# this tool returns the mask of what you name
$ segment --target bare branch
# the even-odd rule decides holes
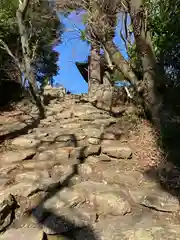
[[[126,92],[128,97],[132,99],[133,98],[129,91],[127,87],[124,87],[124,88]]]
[[[108,65],[108,66],[112,71],[114,69],[114,65],[113,65],[111,60],[110,57],[110,56],[106,49],[104,45],[103,46],[102,44],[105,55],[105,57],[107,61]]]
[[[127,13],[123,14],[125,15],[124,19],[124,23],[125,35],[126,39],[128,39],[128,35],[127,24],[127,15],[128,17]]]
[[[21,13],[23,17],[23,19],[26,14],[30,1],[31,0],[19,0],[19,6],[18,11],[21,12]]]
[[[127,42],[124,37],[122,31],[120,31],[120,36],[124,43],[126,50],[128,49]]]
[[[18,68],[20,69],[20,65],[21,65],[18,59],[14,56],[12,52],[9,48],[7,44],[2,40],[0,38],[0,44],[3,46],[0,46],[1,49],[5,50],[8,54],[10,56],[11,56]]]

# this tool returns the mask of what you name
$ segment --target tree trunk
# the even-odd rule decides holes
[[[113,42],[113,40],[110,40],[105,43],[105,48],[106,50],[109,54],[111,58],[111,59],[119,71],[123,74],[125,78],[129,80],[134,86],[135,88],[138,84],[138,79],[132,69],[128,62],[127,62],[117,48]]]
[[[90,68],[89,78],[88,83],[89,81],[89,102],[90,102],[95,106],[98,108],[108,111],[111,111],[112,105],[112,87],[108,85],[103,84],[103,80],[101,68],[101,62],[100,47],[94,43],[92,43],[91,50],[91,56],[89,70]]]
[[[148,115],[144,99],[141,94],[141,81],[137,77],[129,63],[127,62],[117,48],[113,42],[113,40],[109,40],[109,41],[105,43],[105,46],[106,50],[109,54],[113,63],[114,63],[117,69],[124,77],[126,79],[131,83],[135,93],[133,100],[136,105],[141,105],[146,115],[147,113]]]
[[[31,52],[29,44],[29,40],[26,27],[24,21],[25,16],[30,2],[30,0],[24,0],[24,2],[19,2],[19,7],[16,13],[17,20],[19,29],[19,31],[21,38],[21,43],[24,61],[25,73],[25,79],[27,79],[29,83],[30,87],[30,91],[33,98],[39,110],[40,116],[41,118],[45,118],[45,114],[44,107],[38,94],[38,89],[37,87],[35,75],[33,71],[32,66]]]
[[[89,67],[89,71],[88,88],[89,98],[90,102],[92,102],[96,101],[96,92],[99,87],[101,84],[101,74],[100,57],[101,59],[100,52],[100,47],[94,43],[92,43],[91,48],[90,60]]]
[[[146,20],[147,22],[145,10],[143,6],[144,2],[143,0],[129,0],[129,10],[133,27],[134,31],[134,35],[139,55],[142,63],[143,71],[143,83],[144,87],[143,92],[143,97],[146,105],[146,109],[149,113],[150,116],[153,121],[157,118],[157,113],[158,109],[157,108],[158,104],[160,101],[159,95],[157,90],[160,83],[160,80],[158,83],[157,78],[157,67],[156,60],[151,41],[150,34],[146,28]]]
[[[102,83],[101,78],[101,69],[100,62],[101,58],[100,51],[100,47],[94,43],[92,43],[91,48],[90,60],[89,71],[89,78],[88,83],[89,91],[92,91],[93,88],[100,85]]]
[[[112,87],[113,86],[113,82],[112,84],[110,73],[108,71],[104,71],[102,78],[103,76],[103,85],[104,85],[108,87]]]

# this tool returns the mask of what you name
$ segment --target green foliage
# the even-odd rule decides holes
[[[41,4],[36,4],[31,6],[28,12],[27,21],[28,26],[29,24],[29,29],[31,29],[31,43],[32,49],[37,44],[38,39],[37,56],[38,56],[35,61],[35,66],[37,81],[43,84],[42,86],[46,85],[42,82],[46,79],[52,83],[53,76],[57,74],[59,69],[57,63],[59,54],[53,49],[60,41],[60,37],[63,30],[63,26],[60,22],[56,14],[47,1],[41,1]],[[41,21],[38,20],[41,15]]]
[[[80,39],[83,41],[87,41],[87,37],[86,30],[80,30]]]
[[[18,47],[17,42],[19,37],[17,24],[16,21],[16,17],[17,1],[15,0],[5,1],[7,0],[1,0],[0,3],[0,39],[6,43],[14,54],[15,56],[18,51]],[[11,73],[17,72],[17,69],[15,69],[15,65],[13,64],[12,60],[4,49],[2,49],[2,45],[0,43],[0,81],[4,79],[13,79],[15,75]]]
[[[59,69],[57,63],[58,57],[58,53],[53,49],[60,41],[60,37],[63,30],[63,27],[58,18],[55,11],[51,7],[48,1],[42,1],[37,2],[32,1],[28,9],[27,15],[25,20],[25,24],[27,25],[30,48],[31,48],[32,52],[35,51],[34,57],[33,67],[36,74],[37,81],[44,85],[44,81],[52,81],[53,76],[57,74]],[[18,7],[18,0],[0,0],[0,39],[6,43],[13,54],[15,56],[22,62],[22,53],[21,48],[20,39],[16,17],[16,11]],[[12,69],[10,70],[18,72],[14,64],[12,64],[12,60],[5,50],[0,45],[0,68],[1,80],[6,74],[6,78],[9,77],[7,73],[7,69]]]
[[[149,9],[149,17],[148,21],[152,36],[153,44],[156,54],[158,60],[162,67],[164,65],[164,70],[168,79],[174,82],[178,83],[180,75],[180,27],[179,29],[180,23],[180,0],[149,0],[147,5]]]
[[[7,0],[1,0],[0,3],[0,38],[2,39],[8,37],[10,37],[11,34],[16,35],[17,33],[16,15],[17,3],[17,1],[15,0],[5,1]]]
[[[85,26],[88,22],[88,14],[86,13],[85,12],[82,16],[82,22]]]
[[[132,45],[128,44],[127,48],[127,52],[129,57],[129,61],[133,69],[136,74],[136,75],[140,81],[143,77],[143,72],[142,65],[140,59],[138,55],[138,51],[137,50],[136,45],[134,42]]]
[[[150,30],[154,50],[157,58],[157,61],[164,72],[165,78],[168,82],[179,84],[180,74],[180,28],[177,26],[180,26],[180,0],[145,0],[145,6],[148,12],[148,20],[147,25],[149,32]],[[138,75],[142,75],[142,71],[141,62],[140,62],[135,44],[131,45],[133,46],[128,46],[128,54],[132,65]]]
[[[111,81],[115,84],[121,82],[123,80],[125,80],[125,78],[122,73],[121,73],[117,70],[115,69],[111,75]]]
[[[91,42],[92,41],[88,40],[88,36],[87,31],[85,28],[84,30],[80,30],[80,39],[88,44],[91,44]]]

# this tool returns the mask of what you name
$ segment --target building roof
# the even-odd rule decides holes
[[[79,71],[86,82],[88,83],[88,62],[83,62],[85,63],[81,62],[77,62],[75,63]]]
[[[79,71],[86,82],[88,83],[88,68],[90,61],[90,56],[88,56],[88,61],[84,62],[75,62],[76,65]],[[101,70],[103,67],[104,71],[110,71],[110,70],[107,65],[106,61],[103,55],[101,55]]]

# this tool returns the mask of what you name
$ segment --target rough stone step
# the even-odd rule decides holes
[[[144,206],[155,209],[156,210],[167,212],[175,212],[179,210],[179,202],[178,198],[162,190],[156,186],[149,188],[146,185],[145,187],[141,186],[141,188],[135,189],[130,189],[130,193],[131,197],[134,201],[135,202]]]
[[[115,140],[103,140],[102,144],[101,142],[101,147],[102,153],[107,154],[108,156],[117,158],[122,159],[128,159],[132,157],[132,151],[127,145],[123,144],[120,143],[122,142]]]
[[[128,216],[119,217],[121,216],[119,216],[115,218],[105,219],[101,221],[98,222],[95,227],[99,237],[99,239],[108,240],[108,239],[117,240],[125,240],[129,239],[134,240],[156,240],[163,239],[167,240],[171,239],[173,240],[177,239],[179,240],[180,238],[180,230],[178,226],[179,225],[171,224],[170,222],[166,224],[165,223],[160,221],[156,222],[150,215],[146,216],[140,215]],[[78,240],[78,235],[77,238]]]
[[[61,191],[51,198],[46,201],[43,206],[43,210],[41,207],[36,209],[36,215],[38,215],[40,219],[43,218],[44,210],[48,211],[52,211],[56,213],[61,215],[63,207],[70,207],[70,209],[76,208],[77,212],[79,208],[79,217],[81,214],[82,205],[86,204],[88,209],[88,204],[97,213],[105,216],[109,214],[114,216],[119,215],[124,215],[130,212],[131,208],[128,202],[128,198],[125,194],[125,190],[121,189],[121,190],[117,187],[101,183],[97,183],[90,181],[87,182],[83,182],[79,184],[75,185],[71,188],[66,188]],[[86,213],[86,208],[82,208],[84,213],[82,216],[87,216],[85,217],[92,218],[87,211]]]
[[[58,120],[64,119],[68,119],[73,117],[73,112],[69,110],[65,110],[62,112],[60,112],[55,115],[55,119]]]
[[[30,136],[25,136],[27,135],[19,137],[18,137],[13,140],[12,140],[11,144],[17,147],[23,149],[21,148],[25,149],[34,148],[38,146],[39,144],[40,146],[40,141],[33,138],[30,138]]]
[[[84,226],[88,225],[88,220],[89,220],[85,215],[81,214],[81,212],[76,209],[71,208],[63,207],[57,212],[52,212],[52,215],[48,216],[43,222],[43,231],[47,234],[59,234],[73,230],[76,226],[76,228],[80,228]],[[51,215],[51,210],[50,213]]]
[[[141,184],[144,180],[143,176],[140,172],[136,171],[132,171],[128,170],[126,173],[123,169],[122,171],[120,166],[117,167],[117,162],[111,165],[110,166],[110,161],[114,162],[114,158],[112,161],[110,158],[106,158],[100,155],[101,156],[95,157],[96,156],[91,156],[86,159],[85,163],[79,165],[78,170],[79,175],[85,180],[94,180],[98,181],[99,180],[104,181],[110,184],[116,184],[125,186],[133,188]]]
[[[0,235],[0,240],[25,240],[23,239],[30,240],[43,240],[43,231],[37,228],[22,228],[18,229],[11,229],[7,231],[2,235]]]
[[[50,149],[46,151],[43,151],[39,153],[38,152],[34,158],[37,161],[48,161],[46,162],[53,161],[58,161],[59,159],[59,162],[64,161],[68,161],[70,152],[71,152],[73,148],[74,149],[73,147],[58,147],[58,144],[57,144]]]
[[[80,159],[84,159],[88,157],[88,156],[95,155],[99,155],[100,153],[101,148],[100,145],[91,145],[87,146],[74,148],[71,152],[70,155],[71,158]]]
[[[0,195],[0,201],[3,201],[9,194],[16,195],[20,197],[28,197],[38,192],[44,191],[48,191],[55,185],[59,183],[59,181],[56,181],[51,178],[47,177],[48,178],[43,178],[38,181],[33,181],[25,180],[21,182],[13,184],[12,186],[9,186],[5,188],[1,188]]]
[[[91,181],[87,181],[73,186],[72,189],[74,191],[81,196],[87,199],[91,203],[89,204],[93,204],[97,211],[101,212],[101,214],[123,215],[130,212],[131,208],[128,201],[128,197],[126,194],[126,189],[119,189],[119,187],[114,186],[102,183],[99,183]]]
[[[35,149],[24,149],[19,151],[18,150],[16,151],[7,151],[0,154],[1,164],[3,165],[7,164],[18,163],[26,159],[32,159],[36,152]]]
[[[179,203],[177,198],[159,189],[153,181],[148,180],[139,172],[133,170],[136,163],[135,157],[130,160],[133,153],[127,144],[122,142],[123,129],[122,124],[123,119],[113,117],[105,111],[98,109],[86,102],[89,96],[85,95],[85,102],[81,102],[81,96],[68,95],[64,98],[51,100],[46,108],[47,118],[41,121],[37,127],[29,130],[27,134],[13,139],[10,148],[16,149],[0,153],[1,160],[0,191],[0,205],[10,192],[16,197],[20,206],[16,211],[16,219],[19,225],[14,223],[11,227],[29,226],[29,229],[10,229],[4,234],[0,238],[10,240],[14,239],[41,240],[42,231],[37,228],[41,226],[46,233],[59,233],[59,236],[48,235],[46,239],[55,240],[66,239],[63,234],[72,230],[70,239],[85,240],[110,240],[128,239],[135,240],[179,239],[180,228],[174,224],[173,216],[178,214]],[[28,114],[18,120],[13,116],[0,130],[9,132],[25,127],[26,123],[31,124],[33,120]],[[32,106],[28,107],[21,104],[21,108],[28,110],[33,107],[33,114],[37,116],[37,109]],[[33,209],[32,216],[27,216],[28,220],[22,215],[29,209]],[[56,89],[53,94],[57,94],[60,89]],[[129,129],[125,124],[126,133]],[[0,213],[0,222],[3,217]],[[22,119],[25,123],[19,123]],[[74,229],[77,225],[80,229]]]
[[[33,182],[42,180],[44,178],[49,178],[49,174],[47,170],[39,171],[37,171],[36,169],[32,171],[25,171],[25,172],[21,170],[21,172],[17,173],[15,177],[14,178],[16,182],[28,181],[32,183],[33,185]]]
[[[25,169],[26,170],[35,170],[33,169],[41,170],[48,169],[46,170],[51,170],[54,166],[61,165],[61,164],[60,160],[56,160],[48,161],[50,158],[47,160],[36,161],[38,160],[36,159],[31,160],[27,161],[24,161],[21,165],[21,167]]]

